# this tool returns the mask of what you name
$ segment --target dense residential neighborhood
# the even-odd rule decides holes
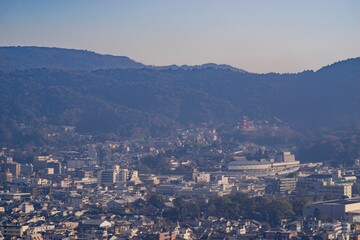
[[[92,137],[78,134],[74,127],[65,126],[49,136],[56,137],[58,142],[69,137],[84,139],[83,144],[47,146],[31,150],[34,155],[25,154],[26,149],[21,153],[12,148],[1,147],[1,179],[0,202],[1,236],[5,239],[200,239],[356,239],[360,232],[360,204],[358,176],[360,172],[360,160],[354,160],[355,165],[337,168],[324,163],[304,163],[293,154],[289,146],[268,147],[249,142],[236,143],[223,141],[217,130],[206,126],[185,130],[179,129],[168,137],[136,140],[95,142]],[[242,131],[250,131],[242,127]]]

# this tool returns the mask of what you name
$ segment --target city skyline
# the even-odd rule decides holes
[[[360,1],[317,0],[292,1],[230,0],[163,1],[125,0],[94,1],[1,0],[0,8],[0,239],[34,239],[38,240],[67,239],[139,240],[252,239],[360,239],[360,13]]]

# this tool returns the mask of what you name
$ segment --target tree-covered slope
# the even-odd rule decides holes
[[[296,74],[255,74],[239,72],[228,69],[205,68],[184,70],[185,69],[167,69],[163,70],[145,69],[107,69],[91,71],[44,69],[35,69],[0,73],[0,137],[1,142],[11,142],[21,137],[20,124],[39,127],[49,124],[54,125],[75,125],[80,132],[98,134],[112,133],[122,136],[131,136],[140,129],[146,134],[151,135],[164,133],[180,126],[203,123],[233,123],[239,121],[244,114],[257,119],[269,119],[276,117],[298,130],[309,129],[318,129],[324,127],[340,127],[360,121],[360,57],[336,63],[323,68],[316,72],[308,71]]]
[[[50,68],[72,70],[92,70],[99,69],[122,68],[143,68],[144,65],[124,56],[101,55],[94,52],[81,50],[67,49],[56,48],[38,47],[0,47],[0,71],[5,71],[22,70],[36,68]]]

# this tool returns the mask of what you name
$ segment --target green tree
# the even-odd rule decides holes
[[[158,195],[157,194],[153,194],[153,196],[152,194],[148,201],[149,204],[157,208],[162,208],[164,205],[162,198]]]
[[[277,226],[280,222],[281,219],[290,217],[294,215],[294,213],[291,205],[287,200],[281,199],[273,199],[268,205],[267,207],[269,216],[269,222],[271,226]]]

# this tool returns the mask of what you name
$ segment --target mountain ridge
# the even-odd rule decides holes
[[[136,61],[126,56],[118,56],[107,54],[100,54],[93,51],[85,50],[72,49],[52,47],[24,46],[4,46],[0,48],[0,71],[5,71],[24,70],[34,68],[56,68],[68,70],[84,70],[89,71],[103,69],[122,68],[120,69],[132,68],[137,69],[146,68],[158,70],[171,69],[184,69],[188,70],[205,68],[226,69],[238,72],[245,72],[247,71],[225,64],[206,63],[204,64],[191,66],[187,65],[183,65],[179,66],[174,64],[166,66],[162,66],[146,65]]]
[[[260,74],[232,71],[228,69],[206,68],[184,69],[180,68],[170,69],[133,68],[99,69],[91,71],[43,68],[0,72],[0,94],[2,98],[0,105],[0,143],[24,142],[39,135],[47,125],[74,125],[81,133],[100,134],[115,134],[119,136],[131,136],[138,133],[140,128],[143,135],[152,136],[165,133],[175,128],[193,126],[205,122],[209,124],[226,124],[230,125],[240,122],[244,114],[252,119],[270,120],[274,118],[280,119],[290,127],[298,131],[314,131],[324,128],[334,128],[360,122],[360,58],[354,58],[325,66],[317,71],[306,71],[294,74],[278,74],[274,73]],[[36,133],[25,133],[22,124],[36,129]]]

